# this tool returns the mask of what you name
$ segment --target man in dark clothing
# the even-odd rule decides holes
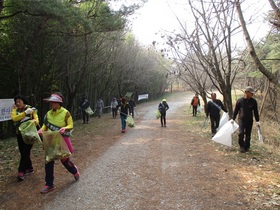
[[[163,127],[166,127],[166,112],[169,108],[168,104],[167,103],[166,99],[163,99],[161,103],[159,104],[158,109],[160,111],[161,115],[160,119],[161,123],[162,128]]]
[[[80,103],[80,107],[82,111],[83,123],[85,123],[83,124],[88,123],[89,119],[89,117],[88,112],[87,114],[85,110],[90,106],[89,101],[85,98],[87,97],[83,96],[81,101]]]
[[[224,112],[228,112],[227,111],[222,102],[222,101],[216,98],[216,93],[212,93],[211,96],[212,101],[211,99],[207,104],[206,113],[206,117],[207,119],[210,114],[211,127],[212,137],[216,134],[217,130],[218,126],[219,128],[220,116],[220,111],[223,110]]]
[[[131,110],[132,116],[134,119],[134,109],[136,106],[135,102],[133,98],[130,98],[129,103]]]
[[[254,93],[254,89],[250,86],[249,86],[245,89],[245,93],[243,97],[237,100],[233,115],[233,120],[235,120],[238,113],[239,134],[238,133],[239,138],[238,140],[240,148],[240,152],[244,153],[245,152],[249,151],[250,146],[251,134],[253,122],[253,115],[254,115],[256,122],[257,126],[260,126],[259,119],[258,107],[257,102],[253,97]],[[244,138],[245,135],[245,140]]]

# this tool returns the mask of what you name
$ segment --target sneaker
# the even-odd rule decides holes
[[[27,169],[25,173],[25,175],[29,175],[34,173],[34,170],[32,169]]]
[[[125,129],[120,131],[123,133],[127,132],[126,131]]]
[[[74,178],[77,182],[79,180],[80,176],[80,174],[78,168],[75,166],[77,170],[78,171],[74,174]]]
[[[245,153],[245,149],[242,147],[240,147],[240,153]]]
[[[49,192],[54,190],[56,188],[53,186],[48,186],[46,185],[42,188],[41,193],[44,194],[45,194]]]
[[[18,181],[20,181],[24,180],[24,175],[26,175],[22,172],[19,172],[18,175],[17,179],[18,177]]]

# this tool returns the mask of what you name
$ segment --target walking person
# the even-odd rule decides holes
[[[114,97],[111,102],[111,109],[113,118],[115,119],[117,115],[118,107],[117,109],[118,105],[118,102],[116,98],[117,97]]]
[[[194,118],[197,114],[197,109],[199,105],[200,107],[200,100],[197,93],[196,95],[195,93],[195,95],[191,101],[191,105],[193,109],[193,113],[192,111],[193,115]]]
[[[129,103],[131,110],[132,116],[134,119],[134,112],[136,105],[134,99],[131,97],[129,101]]]
[[[240,147],[240,151],[241,153],[248,152],[250,148],[251,133],[253,124],[253,115],[257,123],[255,124],[260,127],[259,117],[258,106],[257,101],[252,97],[255,93],[254,89],[250,86],[247,86],[245,90],[244,97],[241,98],[237,100],[233,115],[233,120],[235,120],[238,114],[239,133],[238,136],[238,142]]]
[[[97,112],[98,118],[100,118],[102,114],[102,109],[103,111],[104,105],[103,100],[99,97],[96,103],[96,105],[95,109]]]
[[[166,99],[163,99],[161,103],[159,104],[158,109],[160,111],[161,115],[160,119],[161,125],[162,127],[166,127],[166,112],[169,108],[168,104],[167,103]]]
[[[85,111],[90,105],[88,99],[84,96],[83,96],[81,101],[80,103],[80,107],[82,111],[82,115],[83,121],[84,124],[89,122],[89,114]]]
[[[123,98],[125,97],[121,98],[120,103],[118,106],[118,108],[120,111],[121,125],[122,129],[121,132],[124,133],[126,132],[126,119],[129,114],[130,112],[131,114],[131,108],[129,104],[125,98]]]
[[[215,135],[219,126],[220,118],[220,111],[222,110],[225,112],[227,112],[226,108],[224,106],[221,100],[217,99],[216,94],[217,93],[211,93],[211,99],[213,100],[208,101],[206,111],[206,117],[207,119],[210,114],[211,127],[212,137]]]
[[[73,120],[71,115],[69,111],[62,106],[63,102],[63,96],[59,93],[53,93],[49,98],[43,99],[49,103],[51,108],[46,114],[44,118],[44,123],[42,127],[37,133],[42,134],[43,131],[47,131],[49,129],[53,131],[59,131],[62,136],[68,147],[70,152],[73,153],[73,149],[70,138],[70,132],[73,128]],[[45,184],[41,191],[44,194],[49,192],[55,189],[54,182],[54,161],[45,163]],[[66,169],[73,175],[75,180],[79,180],[80,174],[78,169],[70,159],[69,157],[60,160]]]
[[[30,157],[31,151],[33,144],[27,144],[25,143],[21,134],[19,130],[19,127],[21,123],[29,120],[33,120],[34,121],[36,126],[39,126],[39,121],[38,116],[35,110],[35,108],[33,108],[29,105],[27,105],[27,100],[25,96],[20,94],[16,96],[15,95],[14,101],[15,103],[12,109],[11,117],[13,122],[16,127],[16,134],[20,156],[20,160],[18,168],[18,175],[17,177],[19,181],[20,181],[24,180],[25,176],[34,173],[34,168],[33,170],[32,162]]]

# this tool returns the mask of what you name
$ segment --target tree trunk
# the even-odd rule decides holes
[[[279,87],[280,87],[280,83],[278,81],[276,74],[274,74],[267,70],[261,62],[257,55],[251,39],[247,29],[245,20],[244,19],[240,4],[239,0],[236,0],[235,4],[236,8],[239,18],[242,29],[248,46],[250,55],[258,69],[267,77],[269,81]]]

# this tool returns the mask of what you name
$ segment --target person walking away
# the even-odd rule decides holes
[[[98,118],[100,118],[102,114],[102,109],[103,111],[104,105],[103,100],[99,97],[96,103],[96,108],[95,108],[97,112]]]
[[[126,119],[129,114],[130,112],[131,114],[131,108],[129,104],[125,98],[121,98],[120,103],[118,106],[118,108],[120,111],[121,124],[122,128],[121,132],[124,133],[126,132]]]
[[[193,116],[194,118],[197,114],[197,109],[199,105],[200,107],[200,100],[197,93],[196,95],[195,93],[195,95],[191,101],[191,103],[193,110]]]
[[[82,111],[82,115],[83,121],[84,124],[89,122],[89,114],[85,112],[87,111],[85,111],[90,105],[88,99],[84,96],[83,96],[81,101],[80,103],[80,107]]]
[[[112,114],[113,118],[115,119],[117,115],[118,108],[117,108],[119,103],[118,102],[116,98],[114,97],[111,102],[111,106]]]
[[[134,99],[131,97],[129,101],[129,103],[131,110],[132,116],[134,119],[134,110],[136,106]]]
[[[53,131],[59,131],[62,136],[68,147],[70,152],[73,153],[73,149],[70,138],[70,132],[73,128],[73,120],[71,115],[69,111],[62,106],[63,102],[63,98],[62,94],[58,93],[54,93],[48,98],[44,99],[44,101],[49,102],[51,108],[46,114],[44,118],[44,123],[42,127],[38,133],[42,135],[42,131],[46,131],[49,129]],[[54,182],[54,161],[45,163],[45,184],[41,191],[44,194],[49,192],[55,189]],[[64,166],[74,177],[76,181],[80,179],[80,174],[78,169],[70,159],[69,157],[60,160]]]
[[[15,95],[14,100],[15,103],[12,109],[11,117],[14,124],[16,128],[16,134],[20,155],[20,159],[18,169],[18,181],[20,181],[24,180],[25,176],[34,173],[34,168],[33,170],[32,162],[30,157],[31,151],[33,145],[31,144],[26,144],[23,140],[23,138],[19,130],[19,127],[21,123],[26,121],[28,120],[32,120],[34,121],[36,126],[39,126],[39,121],[38,116],[34,108],[27,104],[27,100],[25,96],[20,94],[16,96]]]
[[[217,99],[216,94],[217,93],[211,93],[211,99],[213,100],[208,101],[206,111],[206,117],[207,119],[210,114],[211,130],[212,134],[212,138],[216,133],[219,126],[220,118],[220,111],[223,110],[224,112],[228,112],[227,111],[223,104],[221,100]]]
[[[160,111],[161,115],[160,119],[161,125],[162,127],[166,127],[166,112],[169,108],[168,104],[167,103],[166,99],[163,99],[161,103],[159,104],[158,109]]]
[[[235,120],[238,114],[239,133],[238,136],[238,142],[240,147],[240,151],[241,153],[248,152],[250,148],[251,133],[253,124],[253,115],[257,123],[255,124],[260,127],[259,117],[258,106],[257,101],[252,97],[255,93],[254,89],[250,86],[247,86],[245,90],[244,97],[241,98],[237,100],[233,114],[233,120]]]

